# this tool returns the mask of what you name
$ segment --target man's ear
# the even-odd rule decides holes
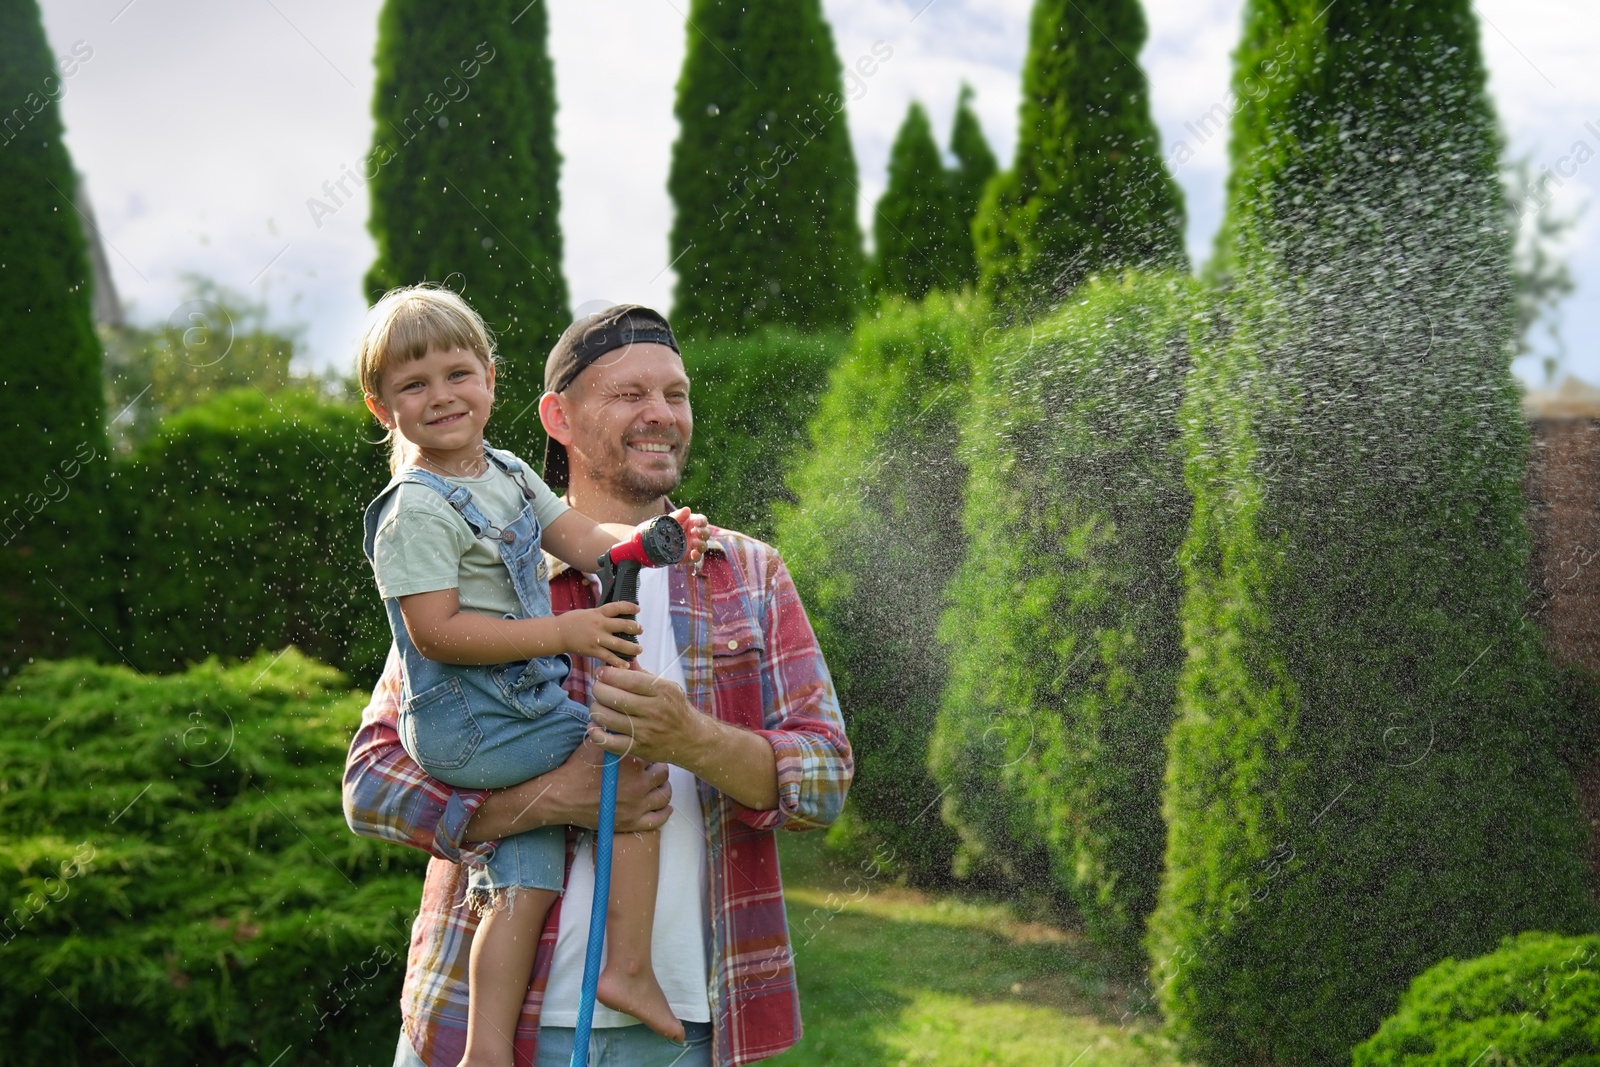
[[[371,394],[364,394],[363,398],[368,409],[380,423],[387,429],[391,429],[392,416],[377,398]]]
[[[561,395],[553,392],[546,392],[541,397],[539,403],[539,413],[541,422],[548,436],[565,446],[572,444],[573,432],[566,410],[565,400]]]

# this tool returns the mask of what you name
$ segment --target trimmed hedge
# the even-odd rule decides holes
[[[850,342],[845,332],[806,334],[769,326],[744,338],[682,339],[683,358],[692,383],[691,401],[694,417],[693,443],[683,482],[673,499],[707,514],[713,522],[766,540],[772,537],[774,503],[788,496],[782,480],[793,456],[805,448],[807,425],[827,385],[829,371]]]
[[[1371,1038],[1354,1049],[1353,1067],[1428,1067],[1435,1064],[1515,1064],[1521,1067],[1595,1067],[1600,1064],[1600,937],[1575,938],[1532,932],[1506,938],[1495,952],[1467,961],[1445,960],[1414,980],[1394,1015]]]
[[[342,816],[340,780],[346,747],[366,697],[345,690],[341,676],[290,648],[229,668],[210,661],[179,676],[152,677],[79,659],[31,666],[5,686],[5,730],[0,733],[0,816],[11,830],[0,842],[0,1031],[8,1035],[6,1062],[21,1067],[70,1063],[268,1064],[291,1048],[293,1063],[388,1064],[399,1028],[399,990],[426,856],[352,836]]]
[[[1182,650],[1176,614],[1181,590],[1175,559],[1189,516],[1177,422],[1198,302],[1192,282],[1172,275],[1131,275],[1119,281],[1092,280],[1047,320],[1010,330],[986,349],[975,376],[961,454],[970,471],[964,516],[971,549],[952,587],[941,634],[953,657],[933,749],[938,781],[947,788],[947,811],[970,843],[1073,901],[1090,935],[1129,958],[1137,958],[1145,918],[1154,906],[1164,840],[1159,796]]]
[[[1340,1062],[1391,1013],[1410,979],[1443,958],[1477,956],[1517,930],[1594,930],[1574,784],[1556,749],[1566,726],[1529,602],[1522,474],[1528,442],[1509,363],[1515,318],[1510,239],[1498,170],[1498,138],[1469,0],[1420,5],[1333,5],[1250,0],[1234,85],[1241,99],[1223,264],[1227,337],[1198,349],[1182,420],[1187,476],[1196,504],[1183,554],[1185,663],[1168,757],[1166,868],[1150,941],[1153,983],[1184,1057],[1209,1064]],[[1267,83],[1254,81],[1269,61],[1282,64]]]
[[[127,638],[124,654],[143,671],[171,671],[209,656],[244,657],[291,642],[367,683],[377,678],[390,642],[389,630],[361,544],[361,515],[388,478],[385,450],[373,444],[369,416],[356,404],[332,402],[312,392],[289,390],[272,395],[241,388],[179,413],[116,470],[113,485],[122,530],[122,596]]]
[[[927,744],[948,670],[936,638],[943,591],[965,548],[959,522],[965,470],[956,456],[958,415],[964,404],[978,317],[969,301],[935,292],[921,305],[892,300],[858,323],[849,351],[836,368],[810,431],[812,449],[788,478],[797,501],[778,506],[778,540],[813,620],[839,692],[856,760],[856,773],[840,833],[892,849],[893,863],[919,882],[947,880],[956,839],[939,819],[939,791],[926,769]]]

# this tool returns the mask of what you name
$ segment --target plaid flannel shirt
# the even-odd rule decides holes
[[[698,574],[677,566],[669,574],[670,615],[679,648],[683,649],[687,696],[693,707],[764,735],[775,749],[779,805],[772,811],[748,810],[700,781],[709,870],[709,995],[714,1023],[714,1061],[724,1067],[776,1055],[800,1039],[801,1023],[773,830],[810,830],[830,825],[840,812],[854,769],[830,675],[789,574],[775,550],[753,538],[712,527],[705,563]],[[462,842],[466,825],[486,793],[449,787],[426,774],[403,750],[396,731],[403,679],[394,648],[350,747],[342,793],[347,820],[354,833],[422,848],[432,855],[412,936],[402,994],[402,1026],[428,1067],[453,1067],[463,1054],[467,1020],[467,964],[476,918],[465,905],[466,865],[480,859],[490,846]],[[517,1067],[531,1067],[559,919],[559,900],[547,919],[514,1044]],[[593,605],[593,588],[580,573],[560,570],[550,579],[555,612]],[[575,700],[588,705],[591,663],[578,656],[566,686]]]

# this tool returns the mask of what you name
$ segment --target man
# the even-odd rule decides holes
[[[687,1048],[661,1038],[628,1017],[596,1008],[594,1048],[625,1064],[742,1064],[777,1054],[799,1040],[800,1020],[773,831],[824,828],[838,816],[854,769],[831,679],[791,580],[776,552],[758,541],[713,526],[703,567],[645,570],[640,586],[641,670],[604,669],[593,679],[588,661],[577,660],[566,687],[594,718],[587,743],[559,769],[515,787],[489,792],[453,789],[425,775],[402,749],[397,731],[402,676],[393,650],[352,744],[343,786],[347,820],[356,833],[424,848],[433,855],[411,938],[396,1066],[455,1067],[464,1047],[468,999],[464,975],[477,918],[465,907],[466,869],[501,837],[542,825],[596,826],[600,750],[626,753],[618,797],[617,829],[661,829],[661,871],[653,943],[657,976],[688,1033]],[[673,509],[667,495],[679,485],[693,432],[688,380],[670,326],[658,312],[623,304],[569,326],[547,360],[540,416],[549,437],[543,477],[576,508],[597,521],[633,525]],[[570,1057],[592,893],[592,856],[587,838],[569,851],[567,891],[547,922],[516,1037],[516,1062],[566,1065]],[[592,605],[595,590],[581,573],[557,569],[550,578],[555,612]]]

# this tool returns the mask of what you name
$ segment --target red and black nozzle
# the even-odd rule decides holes
[[[686,536],[681,526],[670,516],[662,515],[639,527],[631,538],[612,547],[598,563],[602,571],[609,565],[614,567],[625,562],[634,562],[641,566],[657,567],[675,564],[681,560],[686,550]]]
[[[639,527],[631,538],[614,546],[597,560],[597,571],[602,583],[599,605],[616,602],[638,603],[638,576],[642,567],[660,567],[678,563],[686,553],[687,541],[683,529],[671,516],[662,515]]]

